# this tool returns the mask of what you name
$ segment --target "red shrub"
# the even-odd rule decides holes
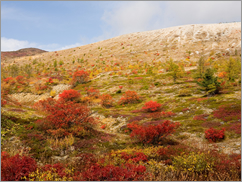
[[[40,100],[33,105],[33,108],[41,111],[47,111],[47,107],[52,106],[56,103],[56,102],[57,101],[52,98],[48,98],[44,100]]]
[[[41,167],[41,170],[46,171],[52,171],[54,174],[54,172],[58,174],[58,177],[59,175],[62,179],[65,175],[67,178],[67,176],[69,177],[65,171],[65,169],[64,165],[60,163],[57,163],[52,165],[50,164],[46,164],[45,166]]]
[[[8,102],[4,99],[7,97],[3,92],[3,90],[1,90],[1,107],[5,106],[7,103]]]
[[[236,123],[231,123],[227,130],[232,131],[233,131],[238,134],[241,134],[241,123],[235,122]]]
[[[163,112],[155,112],[150,114],[149,116],[154,120],[162,118],[170,117],[175,115],[176,114],[170,111],[166,112],[162,111]]]
[[[211,143],[212,141],[215,142],[221,139],[224,139],[225,134],[224,133],[225,129],[223,127],[221,130],[217,130],[213,128],[211,128],[205,131],[205,138],[208,139]]]
[[[38,91],[45,90],[49,88],[47,85],[45,85],[37,84],[36,86],[35,84],[35,89]]]
[[[79,156],[76,156],[81,158],[76,161],[76,166],[75,168],[79,171],[83,171],[85,169],[89,168],[94,165],[94,164],[98,162],[97,158],[94,154],[88,153],[82,153],[78,155]]]
[[[128,163],[126,164],[118,167],[113,165],[102,166],[98,164],[96,164],[92,166],[84,172],[81,173],[81,175],[75,176],[74,179],[76,181],[142,181],[147,174],[146,171],[146,167],[141,165],[136,165]]]
[[[17,76],[16,78],[17,82],[23,84],[24,77],[22,76]]]
[[[85,88],[86,92],[87,90],[87,95],[94,98],[98,98],[100,94],[100,93],[98,89],[90,88],[91,89]]]
[[[72,83],[75,87],[77,84],[82,84],[87,82],[88,80],[89,73],[83,70],[78,71],[74,72],[72,82]]]
[[[124,96],[120,99],[119,104],[123,104],[138,103],[140,100],[140,98],[135,91],[127,91],[122,95]]]
[[[46,82],[46,84],[50,84],[54,83],[52,78],[49,78]]]
[[[220,122],[208,121],[203,123],[202,122],[201,126],[206,128],[217,127],[221,126],[221,123]]]
[[[155,101],[148,101],[150,102],[146,102],[144,107],[142,107],[142,110],[144,110],[148,112],[153,112],[157,111],[161,108],[161,104],[160,104]]]
[[[157,144],[158,143],[164,138],[174,132],[175,132],[175,129],[181,124],[179,123],[171,123],[171,121],[167,120],[162,123],[163,124],[153,125],[143,126],[139,125],[134,122],[126,125],[132,131],[130,135],[133,139],[133,137],[137,138],[140,142],[145,143]]]
[[[14,80],[13,79],[12,77],[11,77],[7,77],[9,78],[3,79],[3,82],[9,83]]]
[[[202,115],[198,115],[194,116],[193,120],[199,120],[206,121],[206,117],[210,116],[207,114],[200,114]]]
[[[199,103],[200,102],[208,99],[208,97],[204,98],[200,98],[196,99]]]
[[[140,152],[136,152],[133,154],[129,154],[125,152],[122,152],[121,154],[121,158],[126,160],[127,161],[131,160],[132,161],[137,163],[137,162],[141,161],[145,162],[148,161],[147,157],[144,153]]]
[[[232,154],[228,155],[223,153],[220,153],[215,150],[214,150],[210,152],[209,156],[214,159],[215,170],[219,172],[220,173],[228,175],[228,174],[237,175],[241,178],[241,154]]]
[[[80,98],[81,94],[75,90],[71,89],[69,90],[65,90],[60,94],[59,95],[60,98],[66,101],[74,101]]]
[[[160,160],[164,160],[171,159],[175,156],[178,156],[182,154],[183,153],[188,154],[192,152],[192,151],[195,152],[200,149],[198,149],[184,145],[185,144],[179,144],[177,145],[172,146],[168,145],[167,147],[164,147],[158,150],[157,153],[159,156]]]
[[[35,160],[30,157],[26,156],[21,156],[18,154],[14,156],[10,157],[8,153],[4,151],[1,154],[1,180],[4,181],[17,181],[24,180],[21,178],[26,177],[28,180],[28,176],[30,173],[35,171],[37,167],[36,162]]]
[[[79,127],[77,126],[82,126],[83,124],[92,122],[94,120],[89,116],[90,114],[90,110],[85,106],[75,102],[69,101],[66,102],[62,100],[58,100],[54,105],[48,105],[46,109],[48,113],[51,113],[46,118],[42,120],[44,123],[43,129],[52,134],[53,135],[57,135],[60,137],[64,135],[68,135],[70,132],[74,132],[69,130],[73,127],[77,129],[78,131]]]
[[[105,123],[104,125],[101,126],[101,129],[105,129],[106,127]]]
[[[183,108],[182,111],[184,112],[189,110],[189,108]]]
[[[236,105],[230,104],[226,105],[223,105],[219,107],[219,109],[213,112],[214,117],[221,119],[224,121],[228,121],[241,119],[241,105],[239,104]]]
[[[101,102],[101,106],[108,108],[108,107],[112,107],[113,105],[113,100],[111,95],[107,94],[104,94],[100,96]]]

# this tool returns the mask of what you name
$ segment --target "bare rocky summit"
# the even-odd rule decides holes
[[[185,58],[189,55],[193,59],[197,60],[202,55],[219,56],[219,54],[224,54],[229,55],[241,52],[241,22],[235,23],[211,24],[199,24],[179,26],[173,27],[150,31],[132,33],[119,36],[91,44],[69,49],[52,52],[43,53],[32,57],[32,59],[38,59],[42,62],[49,62],[54,57],[71,63],[73,59],[83,58],[88,60],[89,62],[93,62],[97,60],[110,60],[131,61],[141,60],[147,62],[155,59],[157,61],[165,61],[171,57],[176,60],[180,60]],[[15,61],[19,64],[21,64],[21,60],[25,60],[26,64],[29,57],[15,58],[11,61]]]

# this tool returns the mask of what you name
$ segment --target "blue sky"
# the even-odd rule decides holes
[[[120,35],[135,32],[139,32],[153,30],[175,26],[191,24],[217,23],[222,22],[241,22],[241,1],[193,1],[136,1],[1,1],[1,51],[11,51],[23,48],[34,47],[49,51],[53,51],[75,47],[88,44],[107,39]]]

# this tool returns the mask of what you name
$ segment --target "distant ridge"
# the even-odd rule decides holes
[[[6,60],[14,58],[19,57],[28,56],[32,56],[43,53],[48,52],[48,51],[43,50],[36,48],[22,48],[24,49],[20,49],[16,51],[2,51],[1,54],[1,61],[8,61]]]

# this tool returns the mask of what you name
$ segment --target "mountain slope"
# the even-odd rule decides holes
[[[81,59],[88,60],[88,62],[93,63],[98,60],[110,60],[131,61],[142,60],[148,62],[155,59],[157,61],[165,61],[171,57],[176,60],[184,59],[190,54],[191,59],[197,60],[201,55],[211,55],[228,54],[226,55],[234,54],[236,50],[239,52],[241,51],[241,22],[236,23],[216,24],[204,24],[180,26],[150,31],[133,33],[119,36],[106,40],[70,49],[44,53],[40,55],[33,56],[31,61],[35,59],[44,62],[49,62],[54,59],[58,60],[62,60],[65,62],[71,62],[74,60]],[[29,58],[25,57],[14,59],[19,65],[24,60],[28,62]]]

